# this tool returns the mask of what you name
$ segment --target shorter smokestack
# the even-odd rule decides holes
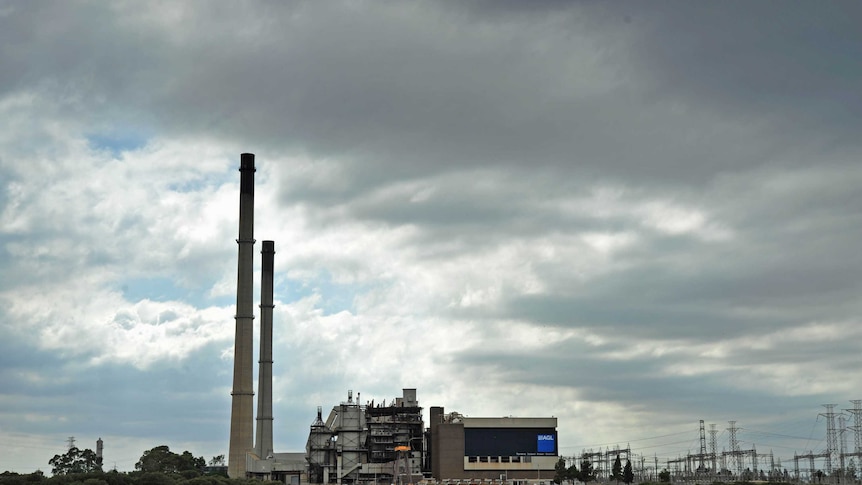
[[[99,466],[103,463],[103,440],[99,437],[96,443],[96,461]]]
[[[261,254],[262,254],[260,319],[260,346],[257,419],[255,451],[259,458],[265,459],[273,455],[272,381],[273,315],[274,247],[274,241],[263,241]]]

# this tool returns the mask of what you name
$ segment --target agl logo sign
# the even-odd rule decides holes
[[[552,434],[538,434],[537,437],[537,453],[555,453],[555,436]]]

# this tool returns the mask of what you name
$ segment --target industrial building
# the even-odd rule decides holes
[[[442,407],[430,407],[430,427],[425,429],[415,389],[403,389],[403,395],[387,404],[370,402],[363,405],[348,391],[348,399],[333,408],[325,423],[319,407],[317,419],[312,423],[306,448],[309,483],[327,484],[340,483],[416,483],[424,478],[438,480],[551,480],[558,458],[556,417],[466,417],[458,413],[445,414]]]
[[[348,399],[333,408],[327,419],[324,423],[319,407],[317,418],[311,426],[306,449],[308,464],[308,479],[310,483],[396,483],[415,483],[423,477],[424,433],[422,417],[415,389],[404,389],[402,397],[394,399],[389,404],[372,402],[361,405],[353,399],[352,392],[348,392]]]
[[[544,480],[553,478],[555,466],[559,458],[557,442],[557,419],[553,417],[466,417],[456,413],[444,414],[443,407],[431,407],[430,412],[430,475],[436,479],[503,480]]]
[[[444,415],[442,407],[430,407],[430,428],[425,428],[415,388],[402,389],[402,396],[387,402],[360,404],[359,394],[354,401],[352,392],[348,392],[347,400],[334,407],[324,423],[320,407],[310,429],[305,453],[276,453],[273,449],[272,376],[273,356],[273,276],[275,245],[273,241],[263,241],[261,255],[260,340],[256,419],[253,414],[254,395],[252,378],[253,320],[254,172],[254,154],[241,154],[237,285],[234,364],[228,462],[228,475],[232,478],[254,478],[279,481],[293,485],[305,483],[335,484],[385,483],[413,484],[423,480],[498,479],[519,480],[550,479],[558,457],[556,418],[468,418],[456,413]]]

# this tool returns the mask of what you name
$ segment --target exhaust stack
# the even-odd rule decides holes
[[[253,367],[253,247],[255,243],[253,234],[254,218],[254,154],[242,153],[240,170],[241,175],[239,213],[238,262],[235,347],[230,436],[228,464],[228,475],[232,478],[246,478],[246,453],[252,449],[253,443]]]
[[[272,403],[272,384],[273,312],[274,307],[273,300],[274,258],[274,241],[265,241],[262,244],[261,298],[260,311],[261,318],[260,327],[260,355],[259,360],[257,422],[255,438],[255,452],[260,459],[266,459],[273,456],[273,426]]]

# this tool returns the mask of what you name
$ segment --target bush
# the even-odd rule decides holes
[[[134,485],[175,485],[176,481],[168,475],[157,472],[148,472],[139,474],[134,481]]]

